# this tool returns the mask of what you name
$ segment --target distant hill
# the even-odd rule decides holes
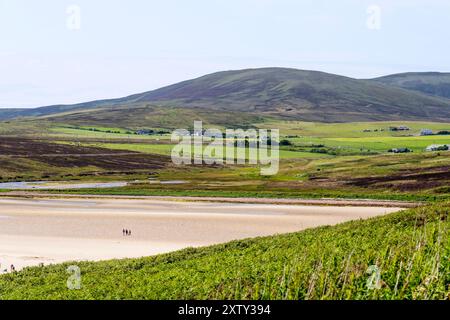
[[[24,112],[26,113],[30,109],[10,109],[6,108],[4,109],[0,108],[0,120],[3,119],[8,119],[20,116],[21,113]]]
[[[181,108],[202,112],[211,112],[219,117],[222,112],[241,113],[286,119],[327,122],[374,121],[383,120],[421,120],[448,121],[450,117],[450,99],[430,96],[419,92],[404,89],[380,79],[372,80],[361,80],[320,72],[281,68],[263,68],[257,69],[219,72],[159,89],[118,99],[103,100],[74,105],[46,107],[6,114],[3,118],[47,116],[50,120],[54,115],[60,122],[68,118],[75,122],[78,114],[86,116],[85,111],[90,110],[97,112],[96,119],[103,112],[102,118],[108,118],[109,108],[119,109],[126,114],[128,109],[156,106]],[[128,112],[133,115],[140,116],[134,112]]]
[[[402,88],[416,91],[430,95],[448,98],[450,98],[450,73],[426,72],[421,73],[406,73],[391,75],[379,78],[373,79],[375,81],[385,84]]]

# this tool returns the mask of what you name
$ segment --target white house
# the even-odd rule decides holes
[[[449,145],[440,145],[435,144],[428,146],[426,149],[427,152],[440,151],[450,150],[449,149]]]
[[[430,129],[422,129],[420,133],[421,136],[426,136],[433,135],[433,131]]]

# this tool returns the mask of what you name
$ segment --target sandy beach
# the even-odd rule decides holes
[[[174,251],[182,248],[205,246],[239,239],[299,231],[316,226],[331,225],[351,220],[368,218],[401,210],[400,208],[373,207],[350,207],[256,204],[195,202],[113,199],[0,199],[0,268],[2,272],[12,264],[19,270],[24,267],[65,262],[86,260],[95,261],[119,258],[127,258],[147,256]],[[121,231],[125,228],[132,230],[132,236],[124,237]]]

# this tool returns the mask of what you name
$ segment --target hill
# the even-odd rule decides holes
[[[320,72],[278,68],[264,68],[247,70],[221,72],[177,84],[133,97],[137,101],[196,108],[205,108],[215,110],[229,110],[262,114],[285,118],[327,122],[347,122],[352,121],[426,119],[441,120],[450,115],[450,100],[436,99],[408,91],[376,83]]]
[[[12,119],[19,116],[23,113],[26,113],[30,111],[29,109],[22,109],[0,108],[0,120],[5,119]]]
[[[450,73],[427,72],[419,73],[406,73],[391,75],[379,78],[373,79],[374,81],[388,85],[415,91],[426,94],[446,98],[450,98]]]
[[[321,72],[281,68],[262,68],[214,73],[206,76],[172,85],[167,87],[118,99],[96,101],[74,105],[46,107],[22,111],[13,114],[9,113],[4,119],[19,117],[47,117],[58,116],[58,121],[63,122],[68,114],[74,121],[78,114],[82,114],[87,110],[108,114],[112,108],[120,108],[127,115],[126,109],[156,106],[168,108],[173,107],[194,110],[198,112],[212,112],[219,117],[221,112],[236,112],[266,117],[323,122],[339,122],[397,120],[403,121],[410,120],[448,121],[450,117],[450,99],[435,97],[385,84],[380,81],[359,80]]]
[[[81,270],[82,290],[68,290],[66,286],[68,277],[67,268],[75,263],[42,267],[29,268],[19,273],[0,276],[0,296],[4,299],[184,299],[192,300],[211,299],[252,299],[256,300],[277,299],[287,300],[322,299],[420,299],[428,300],[449,298],[450,268],[448,257],[450,253],[448,205],[442,204],[409,210],[364,221],[355,221],[332,227],[323,227],[292,234],[239,241],[207,248],[191,249],[148,258],[117,260],[93,263],[89,262],[77,263]]]

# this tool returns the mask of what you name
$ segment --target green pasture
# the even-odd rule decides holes
[[[137,135],[133,133],[128,135],[127,131],[133,131],[120,128],[94,127],[87,127],[83,129],[64,127],[54,127],[49,130],[51,135],[60,138],[97,138],[103,140],[113,139],[134,140],[166,140],[170,139],[170,135]],[[94,131],[88,130],[91,128],[101,130],[99,131]],[[106,131],[119,132],[121,133],[111,133]]]
[[[165,155],[170,156],[174,147],[177,145],[175,144],[151,143],[102,143],[81,143],[82,146],[93,147],[107,148],[107,149],[128,151],[144,153],[153,154]],[[325,158],[329,157],[328,155],[311,153],[309,152],[299,152],[282,149],[280,151],[280,159],[312,158],[311,159]],[[237,151],[242,148],[236,148],[236,153],[239,152]],[[248,148],[245,151],[248,156]],[[58,143],[64,143],[63,141]]]
[[[352,138],[375,137],[403,136],[408,135],[419,135],[422,129],[430,129],[436,132],[446,130],[450,131],[450,123],[422,122],[413,122],[409,121],[401,122],[364,122],[342,123],[324,123],[293,121],[268,121],[255,125],[260,128],[273,129],[279,129],[283,135],[296,135],[308,137],[325,137],[330,138],[341,137]],[[390,127],[406,126],[410,128],[410,131],[388,131]],[[364,132],[364,130],[371,130],[371,132]],[[374,130],[378,130],[376,133]]]

